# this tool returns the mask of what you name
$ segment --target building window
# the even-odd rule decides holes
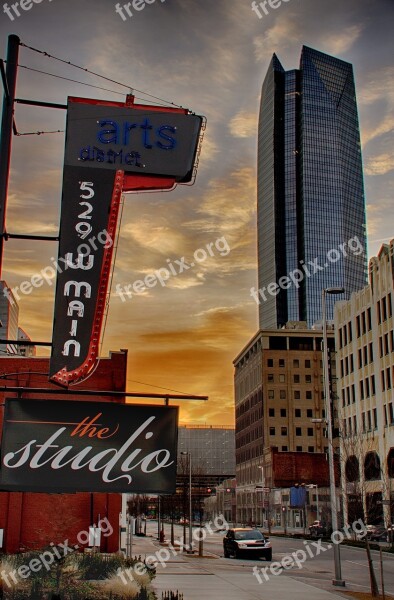
[[[371,309],[372,308],[368,307],[366,312],[367,316],[367,327],[368,331],[371,331],[372,327]]]
[[[314,446],[308,446],[308,452],[313,453],[314,451]]]
[[[299,359],[294,359],[293,362],[293,368],[299,368]]]
[[[275,436],[275,427],[270,427],[269,430],[270,435]]]
[[[306,393],[306,399],[308,400],[312,400],[312,392],[311,390],[307,390]]]
[[[373,374],[371,377],[371,381],[372,395],[375,395],[376,394],[375,377]]]
[[[294,390],[294,399],[296,399],[296,400],[301,398],[301,394],[299,390]]]
[[[283,368],[284,366],[285,368],[285,360],[283,359],[279,359],[279,367]]]
[[[366,332],[366,315],[364,311],[361,315],[362,327],[362,333],[365,334]]]
[[[302,428],[300,427],[296,427],[296,436],[302,436]]]
[[[362,363],[362,349],[358,349],[358,367],[359,369],[362,368],[363,364]]]
[[[301,409],[295,409],[295,417],[297,418],[301,418]]]
[[[360,317],[361,316],[357,315],[356,320],[356,330],[357,338],[361,337],[360,336]]]
[[[307,418],[313,418],[313,410],[311,409],[307,409]]]
[[[279,377],[279,382],[281,383],[285,383],[285,376],[284,374],[280,374]]]
[[[269,417],[275,417],[275,409],[273,408],[269,408]]]
[[[302,452],[303,450],[302,446],[296,446],[296,451],[298,452]]]
[[[285,409],[280,409],[280,416],[282,417],[286,417],[287,415],[287,410]]]
[[[305,378],[305,383],[312,383],[312,376],[310,375],[306,375]]]
[[[288,450],[288,446],[284,445],[286,446],[282,446],[281,449],[282,452],[287,452]]]
[[[270,399],[274,399],[274,390],[268,390],[268,398]]]
[[[390,368],[387,368],[386,371],[386,387],[387,389],[391,389],[391,375]]]
[[[373,344],[371,341],[369,344],[369,361],[370,363],[373,362],[374,358],[373,360]],[[393,349],[394,351],[394,348]]]
[[[377,415],[377,410],[375,407],[373,410],[373,423],[374,429],[376,429],[378,428]]]
[[[268,382],[274,382],[274,374],[270,373],[269,373],[267,377]]]
[[[305,368],[311,368],[311,361],[309,360],[305,360]]]
[[[313,437],[314,433],[314,429],[312,428],[307,428],[307,433],[308,437]]]
[[[300,376],[299,374],[295,374],[293,377],[294,384],[295,383],[300,383]]]
[[[287,427],[281,427],[281,435],[283,436],[287,436]]]
[[[273,359],[267,359],[267,366],[268,368],[272,368],[274,366],[273,361],[274,363]]]

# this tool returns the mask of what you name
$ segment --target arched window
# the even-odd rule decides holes
[[[353,455],[348,458],[346,462],[345,468],[346,482],[355,482],[360,480],[360,473],[359,462],[356,456]]]
[[[374,451],[367,453],[365,457],[364,464],[364,475],[366,480],[368,481],[381,479],[381,468],[379,455]]]

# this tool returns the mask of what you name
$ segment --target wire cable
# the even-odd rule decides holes
[[[179,108],[183,108],[183,107],[170,101],[164,99],[135,88],[134,87],[117,81],[90,70],[86,68],[82,67],[71,62],[52,55],[44,51],[35,48],[21,42],[20,41],[20,46],[67,65],[78,69],[95,76],[110,82],[128,89],[128,90],[132,90],[154,99]]]
[[[51,73],[23,65],[18,64],[18,67],[34,72],[42,74],[67,81],[94,88],[113,93],[119,95],[124,96],[124,93],[116,91],[110,89],[80,81],[69,78]]]

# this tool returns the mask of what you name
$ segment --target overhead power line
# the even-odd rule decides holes
[[[135,88],[133,86],[119,82],[115,80],[102,75],[79,65],[77,65],[71,62],[52,55],[45,51],[40,50],[23,43],[24,42],[20,42],[20,46],[42,55],[46,57],[57,61],[90,74],[97,77],[123,87],[129,90],[137,91],[137,92],[154,99],[179,108],[183,108],[183,107],[172,102],[156,96]]]

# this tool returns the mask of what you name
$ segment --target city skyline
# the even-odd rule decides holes
[[[394,237],[392,200],[394,159],[392,148],[394,91],[390,84],[394,68],[390,15],[394,10],[390,0],[378,1],[322,2],[292,0],[259,19],[247,0],[225,1],[169,0],[153,3],[124,21],[111,3],[99,0],[94,3],[56,0],[35,5],[12,20],[2,11],[0,23],[1,56],[5,58],[7,35],[17,33],[24,44],[123,83],[125,88],[97,78],[25,47],[21,48],[17,97],[65,104],[68,95],[123,101],[131,87],[139,99],[151,100],[139,90],[189,108],[208,119],[196,184],[192,187],[180,186],[170,194],[130,194],[125,199],[109,314],[101,353],[129,347],[128,391],[156,392],[160,388],[210,396],[209,402],[182,404],[181,422],[233,425],[233,359],[257,330],[257,309],[249,289],[257,284],[256,229],[257,125],[261,86],[273,53],[277,53],[285,70],[297,68],[299,54],[303,44],[342,59],[354,65],[364,163],[369,256],[376,254],[382,242]],[[6,228],[11,233],[58,234],[64,143],[64,133],[14,137]],[[16,242],[10,239],[6,244],[2,276],[14,290],[50,264],[57,253],[56,243]],[[34,341],[50,340],[52,329],[54,279],[26,295],[19,291],[20,323]],[[123,300],[116,292],[116,285],[124,287],[183,257],[191,264],[195,252],[213,243],[214,255],[156,287]],[[15,118],[19,133],[64,130],[65,113],[17,105]],[[74,80],[67,81],[25,69],[24,66]],[[90,88],[74,82],[81,81],[107,89]],[[227,254],[224,239],[231,250]]]

